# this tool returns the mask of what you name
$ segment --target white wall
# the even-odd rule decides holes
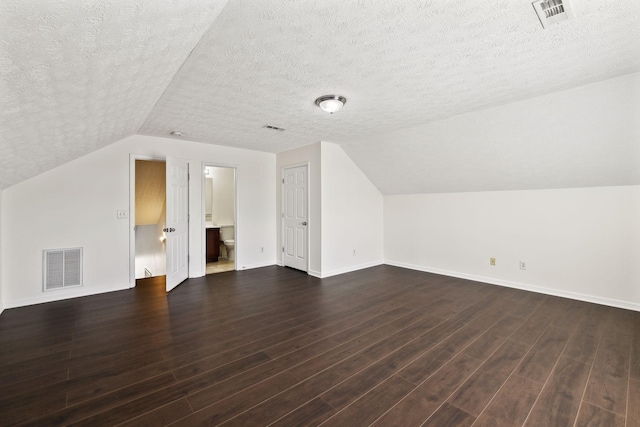
[[[149,270],[152,278],[153,277],[166,275],[166,252],[165,243],[160,240],[160,237],[164,235],[163,231],[166,213],[162,218],[161,223],[148,225],[138,225],[135,230],[136,247],[135,266],[135,279],[145,278],[145,269]]]
[[[196,277],[204,275],[204,223],[202,203],[202,161],[237,167],[238,190],[237,261],[238,268],[250,268],[274,264],[276,260],[275,245],[276,204],[275,187],[275,155],[272,154],[172,139],[134,135],[93,153],[4,190],[2,205],[2,244],[5,249],[2,255],[2,281],[5,285],[3,295],[6,307],[10,307],[128,288],[129,284],[129,238],[132,231],[129,220],[116,220],[116,210],[129,209],[129,154],[137,154],[164,159],[168,155],[189,160],[192,177],[189,191],[191,216],[189,242],[190,253],[189,276]],[[46,248],[84,247],[84,287],[42,293],[41,251]]]
[[[326,277],[383,263],[382,248],[382,214],[383,200],[381,194],[346,154],[339,145],[326,142],[319,143],[277,154],[278,177],[277,182],[278,218],[282,209],[282,167],[309,164],[309,237],[310,241],[309,256],[309,274],[318,277]],[[281,221],[278,221],[277,243],[278,249],[278,263],[282,264],[281,245],[282,247]]]
[[[640,186],[593,188],[384,196],[384,253],[386,263],[421,270],[627,308],[640,310]],[[519,269],[519,260],[526,261],[527,270]],[[489,257],[496,257],[496,266],[490,266]]]
[[[321,142],[321,161],[322,181],[321,185],[322,209],[322,278],[383,263],[383,196],[338,144]]]
[[[213,192],[212,187],[213,183],[211,178],[205,178],[205,187],[204,191],[205,197],[205,220],[211,222],[211,211],[212,207],[211,203],[212,193]],[[204,169],[208,169],[208,167]],[[209,173],[211,172],[206,172]]]
[[[309,274],[316,276],[321,276],[322,264],[321,205],[321,145],[318,143],[277,154],[276,167],[277,171],[276,190],[277,209],[276,214],[280,219],[282,210],[282,171],[284,167],[304,164],[308,165],[308,172],[309,186],[308,190],[309,206],[308,231],[309,235]],[[282,266],[282,221],[277,219],[277,238],[277,263]]]
[[[208,167],[211,175],[211,196],[210,194],[212,220],[214,224],[223,225],[230,225],[234,224],[234,208],[235,204],[234,199],[235,188],[234,175],[234,169],[230,168],[214,167]]]

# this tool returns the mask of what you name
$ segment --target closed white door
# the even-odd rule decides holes
[[[283,170],[283,261],[283,265],[304,271],[308,271],[308,214],[307,210],[308,178],[308,173],[307,166],[301,166],[299,167],[287,168]]]
[[[168,292],[188,278],[188,185],[189,179],[188,162],[167,156],[166,163],[166,226],[165,230],[166,240],[166,291]]]

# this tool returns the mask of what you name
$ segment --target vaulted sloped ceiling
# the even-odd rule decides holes
[[[441,185],[423,186],[414,183],[444,178],[427,175],[415,159],[427,159],[445,170],[461,166],[454,156],[473,141],[456,141],[460,150],[444,152],[432,143],[415,143],[415,134],[430,125],[424,134],[438,140],[438,131],[450,118],[638,72],[640,68],[640,2],[612,0],[569,0],[576,18],[543,30],[529,0],[363,0],[257,0],[199,1],[134,1],[44,2],[9,0],[0,5],[0,64],[4,70],[0,86],[3,105],[0,120],[1,143],[0,187],[5,187],[134,133],[167,137],[174,130],[182,131],[185,139],[271,152],[278,152],[324,140],[340,143],[384,194],[418,191],[472,191],[504,188],[511,175],[482,186],[474,168],[463,178],[452,177]],[[347,105],[339,114],[327,115],[312,104],[317,96],[336,93],[348,97]],[[528,162],[526,150],[517,160],[517,173],[539,167],[538,153]],[[377,168],[404,168],[399,175],[379,174]],[[575,184],[568,181],[554,181],[551,175],[549,187]],[[267,124],[287,128],[283,133],[262,128]],[[546,183],[529,184],[525,179],[521,188],[532,188]]]
[[[42,1],[30,0],[3,0],[0,4],[0,188],[4,188],[103,147],[130,135],[135,134],[184,61],[225,5],[227,0],[167,0],[159,1],[137,0]]]

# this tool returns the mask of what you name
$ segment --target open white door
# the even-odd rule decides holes
[[[189,178],[188,169],[188,162],[174,158],[166,157],[166,226],[165,230],[166,240],[166,291],[168,292],[187,279],[188,275],[188,182]]]
[[[308,271],[308,235],[307,231],[308,215],[307,209],[308,177],[307,165],[298,167],[283,169],[283,265],[304,271]]]

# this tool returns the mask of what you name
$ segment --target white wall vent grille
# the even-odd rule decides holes
[[[70,287],[82,286],[82,266],[83,248],[71,248],[67,249],[43,250],[43,279],[45,291]]]
[[[535,10],[542,25],[545,29],[549,26],[563,21],[572,18],[570,5],[568,0],[539,0],[532,3]]]

